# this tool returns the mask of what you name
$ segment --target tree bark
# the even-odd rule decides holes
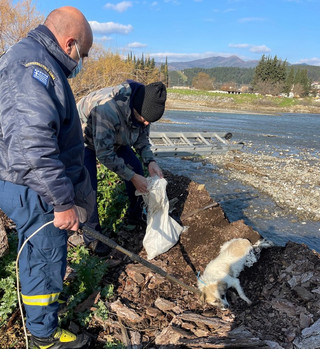
[[[0,215],[0,258],[2,257],[8,252],[9,248],[8,240],[6,232],[4,223],[2,218]]]

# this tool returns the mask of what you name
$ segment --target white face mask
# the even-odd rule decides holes
[[[69,75],[68,78],[72,78],[76,77],[79,72],[81,71],[82,67],[82,59],[80,55],[78,47],[76,42],[75,41],[75,45],[77,53],[79,57],[79,61],[77,65]]]

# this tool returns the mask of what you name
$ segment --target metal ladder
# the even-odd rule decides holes
[[[151,148],[155,156],[162,157],[174,157],[193,156],[206,155],[223,154],[230,150],[241,149],[244,144],[233,144],[228,141],[233,137],[231,133],[200,132],[150,132],[149,140],[151,144]]]

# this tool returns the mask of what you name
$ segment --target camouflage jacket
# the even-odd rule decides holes
[[[149,140],[150,125],[146,126],[132,122],[132,110],[130,106],[130,99],[132,92],[132,88],[139,83],[128,80],[117,86],[104,88],[93,92],[80,100],[77,105],[78,110],[83,130],[85,146],[95,151],[98,159],[101,163],[120,176],[123,180],[130,180],[135,173],[132,169],[126,166],[122,158],[117,156],[116,151],[120,146],[128,145],[133,147],[141,157],[143,162],[146,164],[155,159],[154,158]]]

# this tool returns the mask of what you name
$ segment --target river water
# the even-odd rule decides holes
[[[164,118],[172,122],[169,123],[159,123],[152,124],[152,131],[191,132],[229,132],[233,133],[232,142],[243,142],[245,145],[242,151],[249,152],[262,152],[267,155],[278,157],[290,156],[292,154],[299,156],[307,153],[319,159],[320,155],[320,114],[286,114],[274,115],[219,113],[176,111],[166,111]],[[277,245],[283,245],[290,240],[299,243],[304,243],[320,253],[320,222],[312,221],[302,221],[294,215],[282,215],[270,216],[270,211],[277,211],[277,204],[267,195],[262,193],[250,186],[229,178],[224,174],[216,170],[215,165],[205,161],[193,161],[177,158],[167,157],[158,159],[159,165],[175,174],[187,176],[194,181],[205,185],[212,198],[220,204],[230,222],[242,219],[250,226],[257,231],[264,237],[270,239]]]

